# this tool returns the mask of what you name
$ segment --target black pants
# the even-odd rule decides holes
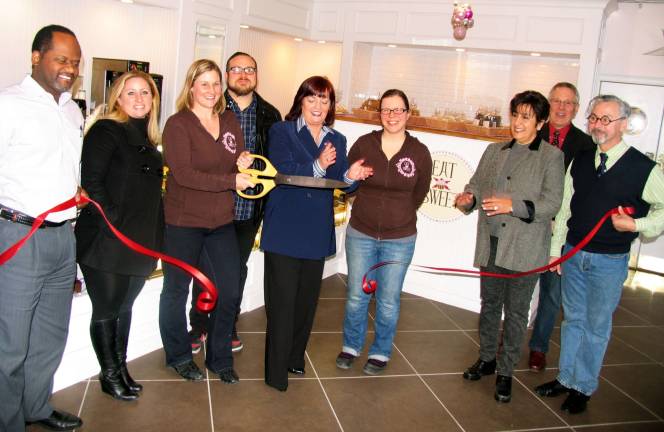
[[[313,323],[321,286],[324,263],[324,259],[311,260],[295,258],[275,253],[265,252],[265,269],[264,290],[267,321],[265,356],[265,380],[267,384],[283,391],[288,387],[288,368],[304,368],[305,362],[304,356]]]
[[[261,222],[255,223],[252,219],[242,221],[234,221],[234,225],[238,244],[240,259],[240,277],[239,296],[235,321],[236,324],[240,313],[240,307],[242,300],[245,282],[247,277],[248,270],[247,263],[254,246],[256,235]],[[194,284],[192,295],[192,305],[189,316],[192,329],[197,332],[208,332],[208,315],[200,312],[195,308],[195,304],[201,289],[198,284]],[[208,274],[211,264],[209,261],[209,254],[203,251],[201,262],[199,262],[200,268],[203,273]],[[236,334],[235,324],[232,333]]]
[[[92,321],[104,320],[117,318],[123,312],[131,311],[134,301],[142,289],[146,281],[146,277],[125,275],[103,271],[83,265],[80,265],[86,285],[87,291],[92,303]]]

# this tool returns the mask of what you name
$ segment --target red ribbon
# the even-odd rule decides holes
[[[557,266],[569,259],[591,241],[606,220],[611,216],[615,214],[619,214],[619,209],[615,208],[606,212],[603,216],[588,234],[573,248],[564,255],[547,265],[526,271],[512,274],[505,274],[453,268],[435,267],[416,265],[410,266],[419,269],[430,271],[469,274],[506,279],[521,277],[545,271]],[[370,294],[376,291],[377,287],[377,280],[367,280],[368,273],[378,268],[392,264],[406,264],[399,261],[385,261],[372,265],[364,275],[362,279],[362,288],[365,293]],[[634,207],[624,207],[622,211],[626,214],[631,215],[635,213]]]
[[[196,304],[197,309],[204,313],[208,313],[213,310],[218,296],[217,289],[210,279],[197,269],[183,261],[147,248],[135,242],[127,237],[114,227],[107,217],[102,208],[96,201],[81,195],[79,201],[74,197],[56,206],[37,216],[28,234],[0,255],[0,265],[2,265],[13,257],[23,245],[34,233],[42,224],[45,219],[49,214],[65,210],[76,206],[78,202],[88,202],[95,206],[98,210],[108,226],[111,230],[121,242],[131,249],[141,254],[153,257],[167,263],[178,267],[189,274],[200,284],[203,289],[198,298]]]

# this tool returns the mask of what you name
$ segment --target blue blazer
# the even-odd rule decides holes
[[[319,259],[332,255],[336,252],[333,206],[333,190],[309,188],[286,185],[280,185],[270,192],[265,209],[261,241],[261,248],[266,251],[303,259]],[[336,149],[336,162],[326,169],[326,178],[341,180],[348,168],[345,136],[335,130],[325,136],[322,145],[318,147],[306,126],[297,132],[297,121],[283,121],[274,124],[269,131],[268,154],[270,160],[279,173],[313,177],[313,163],[318,157],[327,142],[332,143]]]

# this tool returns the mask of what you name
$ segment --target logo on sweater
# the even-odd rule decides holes
[[[231,153],[235,154],[237,149],[237,145],[235,136],[230,132],[225,132],[222,138],[222,141],[226,150],[230,152]]]
[[[396,164],[397,169],[400,174],[405,177],[410,178],[414,176],[416,171],[415,165],[413,161],[409,157],[405,157],[399,159]]]
[[[458,155],[450,152],[432,152],[432,177],[429,192],[419,210],[419,212],[429,219],[439,222],[450,222],[462,216],[462,213],[454,207],[454,201],[457,194],[463,192],[465,186],[469,181],[473,174],[473,170],[470,164]]]

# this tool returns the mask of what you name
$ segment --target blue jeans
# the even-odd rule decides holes
[[[586,395],[590,395],[598,388],[598,378],[605,352],[610,338],[612,326],[612,315],[619,302],[628,270],[629,253],[617,254],[603,254],[581,251],[562,265],[562,294],[564,313],[564,319],[561,330],[561,348],[558,381],[565,386],[576,390]],[[563,250],[565,254],[571,247],[568,243]]]
[[[539,276],[539,300],[532,335],[529,344],[530,350],[544,353],[548,352],[550,337],[554,327],[556,318],[561,306],[562,301],[561,292],[561,276],[556,272],[546,271]]]
[[[372,265],[385,261],[399,261],[401,264],[392,264],[384,266],[371,272],[367,277],[377,280],[378,287],[375,293],[376,298],[375,335],[374,341],[369,350],[369,357],[384,361],[389,361],[392,349],[392,342],[395,335],[400,309],[400,296],[407,269],[414,252],[416,235],[398,239],[378,240],[360,233],[349,226],[345,244],[348,269],[348,288],[343,331],[343,351],[358,356],[361,351],[365,341],[368,317],[368,307],[371,296],[362,291],[362,277]]]

